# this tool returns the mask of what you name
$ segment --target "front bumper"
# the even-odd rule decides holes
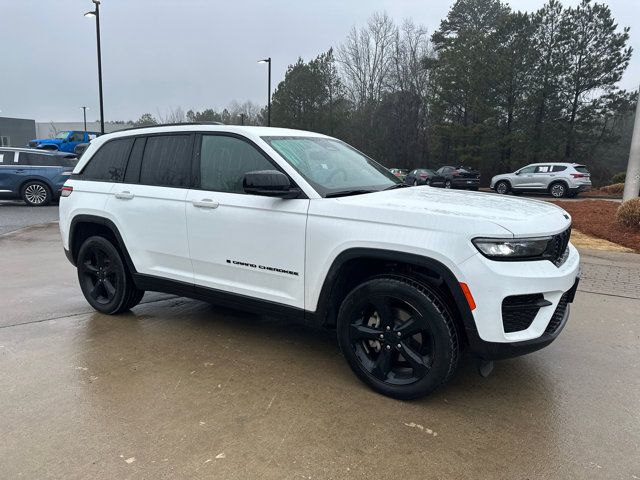
[[[555,339],[562,329],[569,313],[569,308],[558,310],[563,304],[568,305],[573,299],[577,285],[579,273],[579,255],[574,246],[568,244],[569,253],[565,262],[558,268],[551,261],[503,262],[490,260],[480,255],[475,255],[458,266],[464,278],[459,280],[466,282],[475,300],[476,308],[472,313],[474,324],[471,329],[466,325],[470,346],[473,354],[487,360],[520,355],[542,348]],[[544,302],[526,328],[518,331],[506,332],[503,320],[503,300],[508,296],[542,295]]]
[[[527,354],[541,349],[547,346],[555,340],[563,329],[568,320],[570,312],[570,305],[573,301],[579,282],[579,277],[577,277],[573,287],[565,293],[566,299],[557,306],[551,321],[545,331],[540,337],[524,341],[507,343],[491,342],[484,341],[477,335],[467,332],[470,348],[473,355],[477,358],[485,360],[497,360],[515,357]]]

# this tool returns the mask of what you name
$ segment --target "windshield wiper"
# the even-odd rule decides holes
[[[394,189],[399,188],[404,188],[409,186],[403,183],[397,183],[383,189],[380,191],[385,191]]]
[[[353,189],[355,190],[345,190],[333,192],[326,194],[325,197],[326,198],[338,197],[356,195],[362,194],[373,193],[377,191],[378,190]]]

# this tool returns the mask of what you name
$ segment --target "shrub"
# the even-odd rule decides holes
[[[621,172],[616,174],[612,177],[611,182],[613,184],[623,183],[624,184],[626,177],[626,172]]]
[[[628,227],[640,229],[640,198],[635,198],[623,202],[616,212],[616,220],[621,224]]]
[[[601,187],[600,190],[601,191],[608,194],[622,194],[624,189],[624,183],[618,183],[610,185],[603,187]]]

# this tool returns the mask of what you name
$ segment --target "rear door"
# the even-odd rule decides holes
[[[269,170],[280,170],[265,152],[244,137],[225,134],[201,134],[196,141],[194,183],[196,187],[188,193],[186,206],[189,243],[196,285],[226,292],[248,296],[300,308],[304,308],[304,271],[306,223],[309,199],[284,199],[245,194],[242,184],[244,174],[250,171]]]
[[[189,133],[143,136],[130,140],[132,144],[125,173],[117,166],[113,166],[113,185],[105,208],[113,217],[138,273],[175,280],[189,284],[193,284],[193,272],[188,250],[185,211],[185,202],[190,178],[193,135]]]

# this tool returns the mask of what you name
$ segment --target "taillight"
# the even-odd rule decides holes
[[[571,173],[571,176],[574,178],[584,178],[589,176],[590,175],[579,173]]]
[[[458,171],[454,171],[452,174],[452,176],[459,176],[460,174],[460,172]]]
[[[60,195],[62,197],[69,197],[73,191],[73,187],[71,186],[63,186],[61,190]]]
[[[420,178],[427,178],[428,176],[428,174],[420,174]]]

